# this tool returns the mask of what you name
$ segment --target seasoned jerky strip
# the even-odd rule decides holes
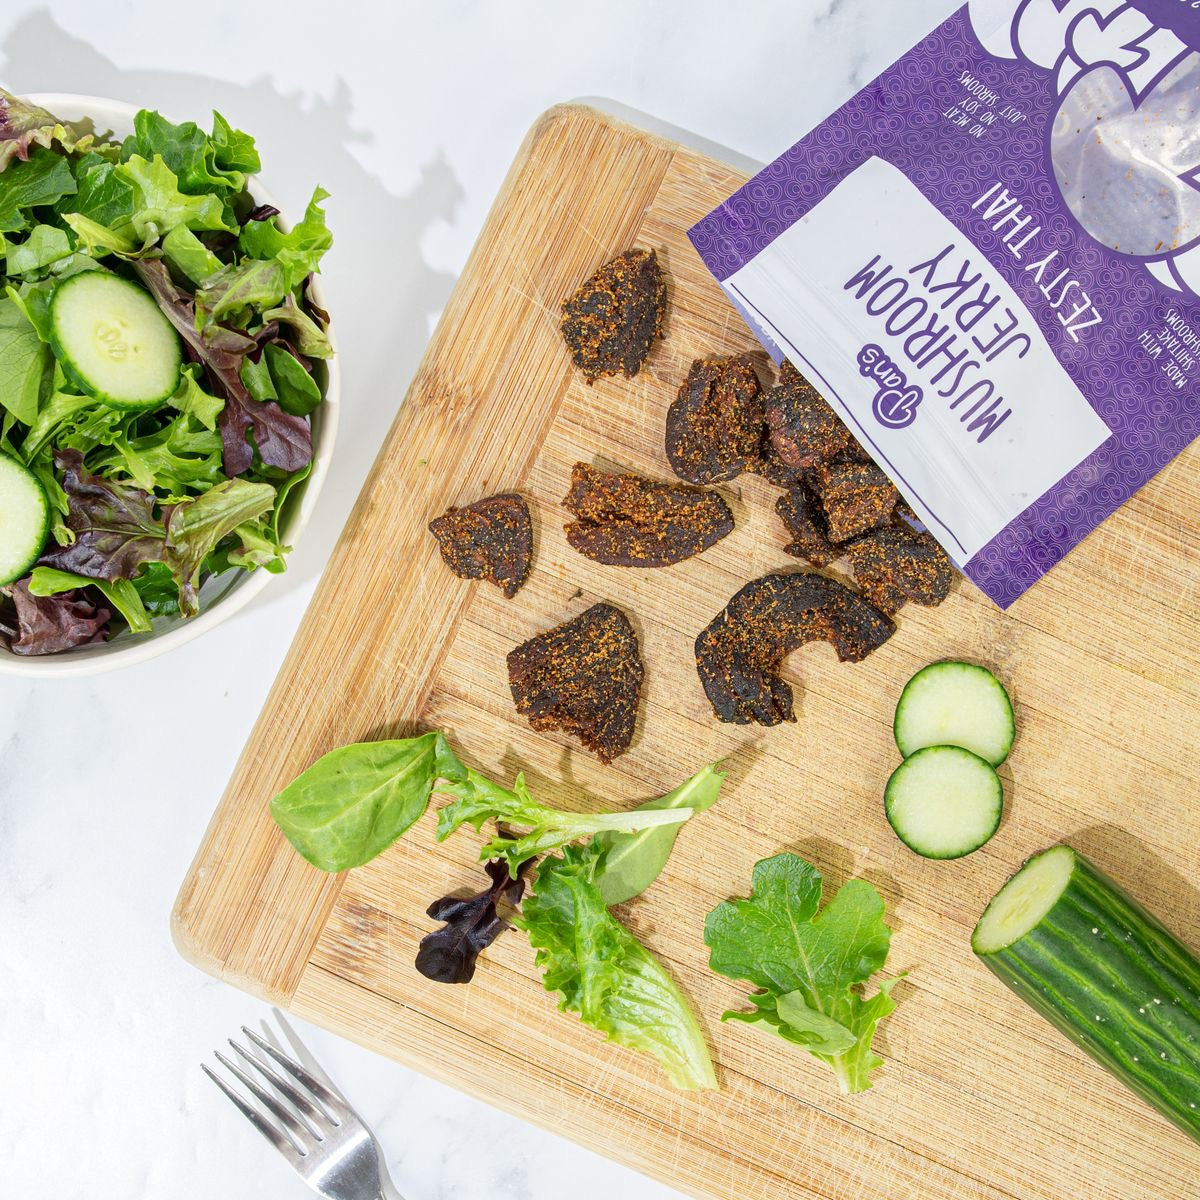
[[[884,472],[872,464],[845,462],[814,467],[808,474],[808,482],[819,497],[827,520],[830,539],[835,543],[840,543],[889,522],[900,495]]]
[[[894,524],[864,535],[848,544],[846,551],[856,582],[869,601],[888,614],[894,614],[908,600],[926,606],[937,606],[948,596],[954,574],[954,568],[947,555],[931,534],[914,530],[903,524]]]
[[[487,580],[501,588],[507,598],[512,598],[528,578],[532,560],[532,522],[526,501],[519,494],[505,493],[484,499],[462,508],[452,508],[429,524],[428,529],[439,542],[442,559],[454,574],[462,578]]]
[[[804,559],[816,567],[824,567],[841,557],[845,551],[831,542],[826,521],[815,495],[802,483],[795,483],[776,502],[775,508],[792,540],[784,548],[787,554]]]
[[[583,372],[589,384],[604,376],[620,374],[628,378],[637,375],[656,338],[662,338],[667,299],[667,286],[654,250],[630,250],[607,262],[562,305],[561,331],[575,366]]]
[[[819,574],[801,573],[767,575],[744,586],[697,639],[695,646],[697,670],[714,711],[722,721],[739,724],[756,722],[767,727],[794,720],[792,688],[778,675],[783,660],[794,650],[813,640],[829,640],[841,661],[858,661],[889,639],[896,628],[888,616],[843,585]]]
[[[579,616],[528,641],[510,652],[507,661],[510,685],[517,711],[528,718],[530,725],[537,731],[559,730],[576,737],[606,765],[628,749],[633,736],[644,670],[636,635],[624,614],[611,604],[596,604]]]
[[[666,454],[677,476],[693,484],[726,481],[758,466],[762,460],[765,418],[760,384],[749,356],[696,359],[669,410],[666,425]]]
[[[796,469],[803,469],[832,458],[852,442],[851,434],[834,411],[790,362],[784,361],[778,384],[765,394],[765,414],[773,448],[783,464]]]
[[[564,526],[569,543],[584,556],[604,564],[631,567],[661,567],[680,562],[706,550],[734,529],[733,515],[724,499],[714,492],[680,484],[656,483],[632,474],[619,474],[601,470],[584,463],[574,464],[571,488],[562,504],[578,519]]]

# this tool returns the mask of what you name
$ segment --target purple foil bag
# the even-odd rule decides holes
[[[974,0],[689,231],[697,251],[775,359],[787,356],[821,390],[968,577],[1006,608],[1200,433],[1200,0]]]

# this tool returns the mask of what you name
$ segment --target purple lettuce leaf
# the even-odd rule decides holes
[[[92,133],[81,133],[63,124],[51,113],[0,88],[0,172],[14,159],[27,160],[33,146],[38,145],[49,148],[56,140],[65,152],[84,152],[93,146],[95,139]]]
[[[162,259],[142,259],[132,264],[140,279],[156,298],[165,314],[182,337],[192,356],[205,367],[207,374],[227,400],[220,418],[225,474],[233,478],[253,466],[253,448],[247,440],[247,433],[251,431],[263,463],[290,472],[298,470],[312,460],[312,433],[306,418],[285,414],[276,402],[255,402],[240,378],[242,359],[259,345],[256,339],[220,325],[211,325],[202,333],[196,329],[195,300],[175,285]]]
[[[79,646],[106,640],[111,612],[86,600],[79,589],[50,596],[40,597],[31,595],[27,579],[15,583],[10,589],[17,625],[15,632],[5,627],[0,627],[0,636],[13,653],[28,656],[54,654]]]

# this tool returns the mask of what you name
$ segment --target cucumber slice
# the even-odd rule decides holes
[[[50,523],[50,508],[44,489],[36,477],[14,458],[0,453],[0,586],[9,584],[23,577],[40,556],[48,538]]]
[[[925,747],[951,745],[970,750],[994,766],[1000,765],[1009,755],[1015,736],[1015,722],[1011,702],[1006,691],[993,674],[985,668],[970,663],[947,661],[931,664],[913,676],[903,690],[897,705],[894,723],[895,740],[902,756],[906,758]]]
[[[889,779],[885,793],[885,813],[898,838],[920,856],[935,859],[961,858],[985,844],[1000,826],[1003,804],[1002,784],[991,765],[974,753],[958,746],[939,746],[920,749],[904,761]]]
[[[51,304],[51,347],[69,378],[88,394],[113,407],[134,410],[151,409],[163,403],[177,390],[182,362],[181,340],[151,295],[137,285],[109,272],[89,271],[69,277],[56,288]]]
[[[971,945],[984,964],[1019,996],[1131,1090],[1200,1142],[1200,961],[1165,928],[1113,882],[1070,846],[1057,846],[1034,857],[994,896],[975,929]]]

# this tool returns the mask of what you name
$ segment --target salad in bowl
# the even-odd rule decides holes
[[[0,91],[0,669],[47,664],[46,655],[106,665],[158,652],[226,616],[284,566],[289,546],[313,498],[332,435],[332,343],[314,277],[331,242],[318,187],[300,220],[288,228],[252,177],[261,165],[253,139],[214,112],[211,130],[103,101],[66,103],[57,112]]]

